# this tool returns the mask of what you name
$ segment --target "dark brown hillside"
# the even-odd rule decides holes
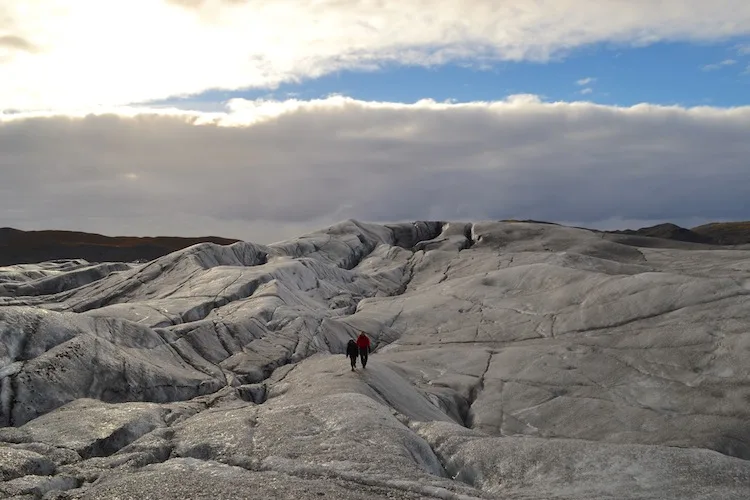
[[[174,237],[111,237],[98,234],[68,231],[47,230],[41,231],[24,231],[11,228],[0,228],[0,266],[4,266],[22,263],[33,263],[61,259],[83,259],[93,262],[130,262],[138,260],[152,260],[169,253],[202,242],[211,242],[219,244],[230,244],[239,240],[211,236],[190,238]]]
[[[725,245],[740,245],[750,243],[750,221],[734,222],[712,223],[692,228],[691,231],[710,239],[716,244]]]
[[[700,234],[692,230],[688,229],[669,223],[665,223],[636,230],[626,230],[608,231],[615,234],[622,234],[638,236],[642,236],[696,243],[714,244],[714,240],[706,235]]]

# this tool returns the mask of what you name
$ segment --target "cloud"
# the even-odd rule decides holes
[[[702,70],[707,71],[712,71],[724,68],[730,66],[734,65],[738,62],[733,59],[727,59],[717,63],[713,64],[709,64],[702,67]]]
[[[750,34],[750,3],[745,0],[662,0],[658,9],[643,1],[520,0],[510,1],[480,0],[421,0],[399,1],[343,0],[257,0],[251,1],[191,0],[25,0],[5,3],[6,17],[13,20],[14,36],[33,41],[38,50],[21,58],[11,58],[0,65],[0,109],[64,109],[102,105],[122,105],[197,94],[210,89],[274,88],[281,83],[313,78],[341,70],[374,70],[386,64],[431,65],[468,61],[479,66],[498,61],[544,61],[562,56],[577,48],[597,43],[636,46],[663,41],[706,41]]]
[[[0,36],[0,49],[4,48],[12,50],[16,50],[28,52],[36,52],[36,47],[32,43],[25,39],[21,37],[12,35],[6,35],[4,36]]]
[[[593,88],[589,85],[593,85],[598,79],[594,77],[586,77],[576,81],[576,85],[581,86],[586,88],[581,89],[578,93],[582,95],[588,95],[593,93]]]
[[[340,96],[310,101],[232,101],[226,112],[204,113],[163,109],[158,112],[133,109],[69,116],[17,114],[0,118],[0,172],[0,207],[5,225],[35,229],[55,227],[113,234],[216,234],[265,242],[292,236],[348,218],[376,221],[427,219],[473,220],[511,218],[570,221],[592,226],[614,220],[709,220],[750,218],[750,171],[746,168],[750,150],[750,108],[668,107],[643,104],[631,107],[613,107],[584,102],[545,102],[530,94],[495,102],[445,103],[424,100],[411,104],[360,101]]]
[[[216,0],[213,2],[210,0],[165,0],[169,3],[187,8],[198,9],[204,8],[209,5],[217,3]],[[248,0],[218,0],[218,5],[225,4],[242,4]]]
[[[735,46],[736,50],[737,50],[737,54],[741,56],[750,55],[750,43],[746,43],[744,44],[739,44]]]

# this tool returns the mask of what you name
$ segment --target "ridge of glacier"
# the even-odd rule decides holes
[[[348,220],[317,232],[270,245],[201,243],[143,264],[60,261],[0,268],[0,495],[11,498],[83,499],[106,498],[320,498],[748,498],[750,485],[750,251],[662,241],[657,245],[637,246],[627,236],[551,224],[523,222],[420,222],[379,225]],[[347,340],[364,330],[374,342],[368,367],[352,373],[343,354]]]

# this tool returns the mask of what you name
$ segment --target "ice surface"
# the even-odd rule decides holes
[[[578,228],[519,222],[376,224],[347,221],[324,230],[276,244],[195,245],[145,264],[66,261],[0,268],[0,495],[21,498],[442,498],[750,498],[750,250],[707,249],[700,245],[656,246]],[[344,345],[360,331],[368,333],[374,346],[367,368],[350,371]]]

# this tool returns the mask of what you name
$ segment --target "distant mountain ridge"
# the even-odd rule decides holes
[[[669,223],[660,224],[635,230],[621,230],[607,231],[610,233],[642,236],[696,243],[716,245],[741,245],[750,243],[750,220],[741,222],[731,222],[711,223],[688,229]]]
[[[241,240],[214,236],[196,237],[160,237],[105,236],[100,234],[58,230],[26,231],[6,227],[0,229],[0,266],[33,263],[64,259],[84,259],[90,262],[122,262],[149,261],[198,243],[209,242],[225,245],[234,243]],[[750,221],[712,223],[688,229],[670,223],[666,223],[634,230],[630,229],[605,231],[606,233],[714,245],[737,245],[750,244]],[[504,222],[522,222],[552,224],[548,222],[527,220],[507,220]]]
[[[666,223],[634,230],[630,229],[609,231],[610,233],[643,236],[682,241],[694,243],[715,244],[713,239],[692,230],[669,223]]]
[[[713,240],[714,244],[727,245],[737,245],[750,243],[750,221],[738,222],[711,223],[693,228],[692,231],[705,236]]]
[[[152,260],[197,243],[208,242],[219,244],[230,244],[240,240],[211,236],[199,237],[113,237],[90,233],[58,230],[26,231],[6,227],[0,229],[0,266],[40,262],[64,259],[83,259],[93,262],[130,262],[142,260]]]
[[[0,269],[0,498],[87,500],[154,498],[166,500],[257,497],[293,500],[397,498],[402,499],[580,499],[747,500],[750,481],[750,289],[750,245],[727,247],[531,222],[414,221],[383,225],[351,220],[275,243],[196,244],[147,263],[57,261]],[[365,370],[360,360],[352,370],[344,354],[347,342],[361,332],[370,338],[372,350]]]

